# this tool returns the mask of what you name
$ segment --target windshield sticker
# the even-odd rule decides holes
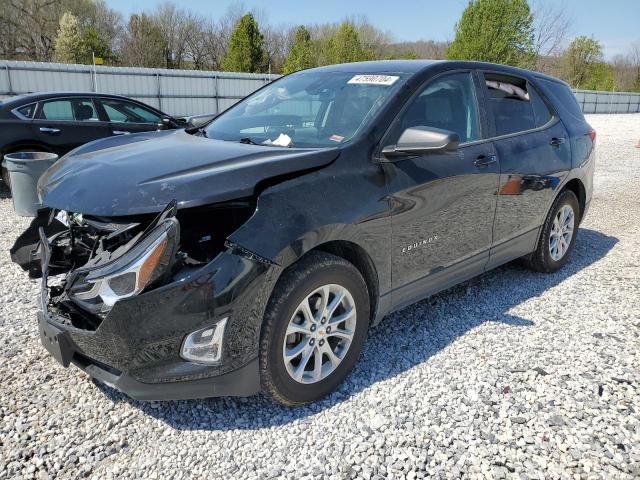
[[[344,137],[339,135],[334,135],[336,134],[332,135],[329,138],[330,141],[338,142],[342,142],[344,139]]]
[[[356,75],[347,82],[349,84],[359,84],[380,85],[384,85],[389,86],[396,82],[399,78],[399,76],[379,75]]]

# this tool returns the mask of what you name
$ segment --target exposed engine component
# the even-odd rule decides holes
[[[53,276],[67,274],[46,287],[47,301],[50,309],[78,328],[95,330],[117,301],[184,277],[213,259],[225,248],[225,239],[255,212],[255,203],[250,200],[240,200],[179,211],[174,200],[158,216],[114,217],[110,218],[96,217],[58,210],[36,217],[31,226],[14,245],[11,256],[34,277],[45,276],[45,284]],[[33,241],[39,236],[47,241],[46,256],[37,247],[40,243]]]

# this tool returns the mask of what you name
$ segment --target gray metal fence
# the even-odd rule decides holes
[[[640,93],[619,92],[574,90],[574,94],[584,113],[635,113],[640,112]]]
[[[224,110],[276,77],[272,75],[206,71],[158,69],[121,67],[111,67],[99,66],[95,67],[84,65],[12,61],[0,60],[0,98],[26,93],[42,91],[77,91],[96,92],[124,95],[156,107],[167,113],[178,116],[217,113]]]
[[[244,97],[277,77],[263,74],[253,74],[207,71],[157,69],[122,67],[112,67],[79,65],[31,62],[23,62],[0,60],[0,98],[39,91],[82,91],[118,94],[134,98],[156,107],[167,113],[178,116],[217,113],[226,109]],[[640,93],[573,90],[584,113],[629,113],[640,112]]]

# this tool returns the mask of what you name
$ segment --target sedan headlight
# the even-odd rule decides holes
[[[118,300],[136,295],[163,277],[167,273],[175,255],[179,233],[179,223],[174,217],[165,220],[140,240],[128,251],[111,261],[103,265],[79,268],[74,273],[74,277],[68,280],[73,283],[69,291],[69,298],[75,303],[85,309],[95,313],[103,313],[109,311]]]

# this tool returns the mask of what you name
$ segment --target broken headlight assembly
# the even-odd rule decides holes
[[[104,263],[99,259],[71,272],[67,279],[69,299],[77,305],[92,313],[103,314],[109,311],[117,301],[138,294],[147,288],[160,283],[170,274],[172,264],[175,258],[179,236],[179,222],[174,218],[166,218],[150,231],[135,241],[132,247],[114,259]]]

